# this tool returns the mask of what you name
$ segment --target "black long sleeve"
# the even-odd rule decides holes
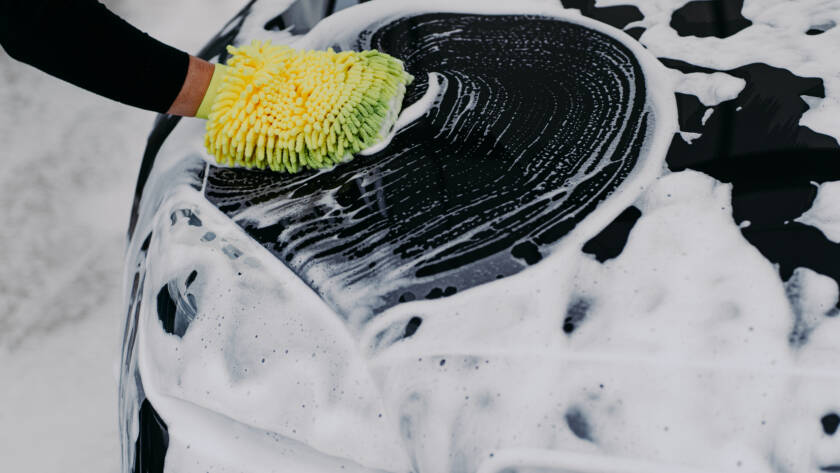
[[[0,0],[0,44],[10,56],[52,75],[95,93],[130,105],[158,112],[167,111],[181,90],[189,66],[189,55],[154,39],[117,16],[96,0]]]

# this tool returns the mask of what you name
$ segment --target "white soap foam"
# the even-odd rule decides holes
[[[804,380],[821,380],[832,393],[840,389],[835,371],[796,365],[786,344],[792,318],[777,270],[743,237],[731,218],[730,187],[693,170],[662,177],[638,203],[643,212],[621,256],[602,265],[572,249],[558,252],[524,272],[439,301],[407,303],[392,308],[364,333],[371,347],[379,330],[398,321],[421,316],[424,324],[412,338],[373,353],[371,361],[391,410],[409,418],[413,428],[415,461],[422,471],[454,471],[453,455],[476,452],[465,471],[470,471],[490,454],[524,446],[573,451],[610,457],[655,460],[663,472],[677,464],[688,464],[711,471],[772,471],[765,446],[787,436],[777,412],[789,403],[788,387]],[[564,427],[570,408],[584,411],[596,446],[568,434]],[[566,309],[575,301],[586,301],[588,309],[574,337],[560,335]],[[528,466],[539,454],[518,464]]]
[[[785,284],[787,293],[797,317],[792,333],[804,342],[817,327],[829,317],[836,315],[836,305],[838,301],[838,287],[835,280],[807,268],[800,268],[795,270],[792,276]]]
[[[714,110],[713,108],[708,108],[704,113],[703,117],[701,119],[701,125],[705,125],[707,121],[711,116],[713,114]]]
[[[339,319],[312,290],[264,248],[242,233],[241,229],[194,190],[181,188],[170,192],[157,215],[149,251],[143,301],[155,301],[160,287],[195,270],[199,273],[190,288],[200,308],[183,339],[164,332],[153,303],[144,305],[138,329],[139,369],[142,374],[145,394],[168,424],[172,443],[188,445],[194,436],[196,419],[210,415],[222,439],[228,427],[250,432],[251,438],[273,433],[281,444],[295,445],[304,455],[328,464],[331,457],[353,460],[370,467],[403,472],[407,463],[395,432],[396,422],[386,415],[376,388],[352,338]],[[185,207],[203,221],[203,228],[182,224],[171,225],[169,214]],[[225,446],[224,458],[247,459],[252,445],[244,442]],[[209,229],[216,235],[211,241],[201,240]],[[352,425],[356,435],[347,435],[346,426]],[[205,432],[205,442],[212,437]]]
[[[680,131],[679,134],[682,139],[688,144],[690,144],[695,140],[701,137],[702,135],[701,133],[691,132]]]
[[[708,73],[684,73],[671,69],[669,71],[674,79],[676,92],[692,95],[696,96],[706,107],[711,107],[719,104],[722,102],[736,98],[746,85],[746,81],[722,72]]]
[[[796,221],[816,227],[830,240],[836,243],[840,243],[840,181],[822,183],[818,187],[817,195],[810,209],[797,218]]]

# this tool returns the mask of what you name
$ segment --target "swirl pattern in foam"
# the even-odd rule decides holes
[[[397,133],[385,149],[325,172],[280,177],[241,169],[210,168],[205,195],[310,284],[342,314],[363,319],[403,301],[447,295],[515,273],[539,261],[603,202],[618,191],[638,193],[642,171],[660,167],[664,145],[672,130],[673,97],[649,93],[644,78],[654,67],[641,64],[632,48],[609,33],[566,18],[537,15],[491,15],[456,13],[426,13],[402,16],[370,26],[338,46],[379,50],[403,59],[407,71],[416,77],[431,75],[441,89],[427,113]],[[423,98],[429,84],[419,80],[407,88],[406,105]]]

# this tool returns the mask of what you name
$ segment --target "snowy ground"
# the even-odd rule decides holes
[[[0,341],[0,471],[31,472],[60,471],[94,473],[117,471],[119,465],[116,400],[116,371],[122,313],[121,274],[125,232],[140,159],[155,114],[130,108],[92,95],[12,60],[3,51],[0,55],[0,140],[2,144],[0,181]],[[246,1],[242,0],[106,0],[109,7],[155,37],[189,52],[196,52]]]

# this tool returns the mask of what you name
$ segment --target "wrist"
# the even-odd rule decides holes
[[[177,97],[170,107],[167,113],[174,115],[187,116],[195,116],[198,111],[207,91],[214,73],[215,68],[214,65],[204,60],[190,56],[189,67],[182,87]]]
[[[197,118],[207,119],[211,112],[217,96],[222,85],[222,78],[224,77],[227,66],[216,64],[210,81],[207,87],[202,100],[195,114]]]

